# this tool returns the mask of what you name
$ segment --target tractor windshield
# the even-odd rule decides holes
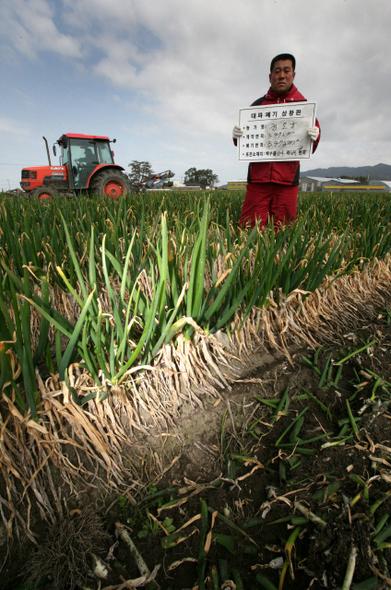
[[[95,158],[94,148],[94,144],[91,142],[86,142],[82,140],[76,140],[74,138],[71,142],[71,158],[73,162],[80,160],[85,160]]]
[[[96,167],[98,163],[97,157],[95,153],[95,145],[93,141],[85,141],[84,139],[72,138],[69,143],[70,155],[70,161],[74,184],[75,189],[83,189],[87,187],[87,181],[90,175]]]
[[[112,152],[111,152],[109,144],[105,142],[97,141],[95,145],[96,145],[97,155],[98,153],[98,159],[100,164],[113,164],[114,162]]]

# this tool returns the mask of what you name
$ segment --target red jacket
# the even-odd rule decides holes
[[[274,161],[272,162],[251,162],[249,165],[247,183],[274,183],[286,185],[298,185],[300,178],[300,161]],[[286,94],[279,95],[270,88],[265,96],[255,101],[251,106],[275,104],[277,103],[307,101],[293,84],[291,88]],[[313,145],[313,153],[316,149],[320,139],[320,133]],[[318,120],[316,118],[316,126],[320,129]],[[238,142],[234,139],[235,146]]]

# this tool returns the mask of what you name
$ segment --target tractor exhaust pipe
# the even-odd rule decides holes
[[[51,161],[49,149],[47,139],[43,136],[44,141],[45,141],[47,153],[49,164],[50,167],[51,165]]]

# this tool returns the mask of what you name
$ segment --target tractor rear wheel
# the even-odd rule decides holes
[[[91,183],[91,193],[112,198],[118,198],[126,195],[126,193],[130,191],[130,182],[127,176],[119,170],[106,170],[98,173]]]
[[[30,196],[33,198],[38,198],[38,200],[46,200],[51,199],[51,198],[56,196],[56,194],[55,190],[50,187],[43,185],[38,187],[37,187],[31,191]]]

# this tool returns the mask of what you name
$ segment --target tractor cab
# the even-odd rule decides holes
[[[110,141],[108,137],[92,136],[85,136],[78,134],[65,134],[59,139],[58,144],[61,148],[60,164],[66,167],[68,171],[69,186],[77,190],[82,190],[87,188],[89,184],[89,178],[99,168],[109,165],[115,166],[114,161],[113,154],[110,148]]]

